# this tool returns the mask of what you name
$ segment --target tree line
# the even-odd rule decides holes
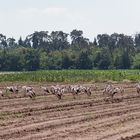
[[[40,70],[40,69],[44,70],[57,69],[59,70],[64,69],[140,69],[140,33],[138,33],[133,36],[122,34],[114,33],[110,35],[108,34],[98,34],[94,39],[94,41],[91,41],[83,36],[83,31],[75,29],[68,34],[62,31],[53,31],[50,33],[47,31],[37,31],[29,35],[23,40],[21,36],[17,42],[14,38],[8,38],[4,35],[0,33],[0,71],[27,71]]]

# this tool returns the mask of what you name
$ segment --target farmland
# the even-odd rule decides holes
[[[140,71],[138,70],[45,70],[47,71],[42,71],[24,72],[8,72],[0,73],[0,82],[22,82],[20,81],[25,82],[68,82],[66,83],[73,82],[88,82],[92,81],[97,82],[106,82],[110,80],[113,81],[123,81],[128,80],[133,81],[135,82],[140,80]]]
[[[140,107],[140,98],[137,94],[135,89],[132,83],[119,84],[119,83],[113,84],[116,86],[122,86],[125,88],[124,99],[122,100],[120,95],[116,96],[113,102],[105,101],[102,95],[102,90],[106,83],[95,83],[98,88],[96,91],[93,91],[91,96],[89,97],[83,94],[79,94],[74,100],[71,94],[64,94],[61,101],[54,96],[50,94],[44,95],[37,84],[31,85],[36,89],[37,96],[35,100],[32,100],[25,96],[21,93],[14,95],[10,94],[0,98],[0,139],[7,140],[9,139],[20,140],[18,139],[25,140],[31,139],[36,140],[41,139],[43,140],[48,139],[52,140],[61,139],[61,140],[66,139],[84,139],[100,140],[125,139],[123,140],[131,139],[138,140],[140,133]],[[89,82],[86,86],[90,86]]]

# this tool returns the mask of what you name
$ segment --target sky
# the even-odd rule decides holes
[[[13,37],[18,40],[21,35],[24,39],[28,35],[33,33],[35,31],[59,31],[61,30],[67,33],[69,33],[74,29],[82,30],[84,32],[84,36],[92,40],[99,34],[108,33],[106,34],[111,34],[115,32],[119,33],[123,33],[129,35],[133,35],[138,32],[140,32],[140,0],[0,0],[0,32],[8,37]]]

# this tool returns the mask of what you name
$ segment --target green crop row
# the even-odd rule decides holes
[[[20,81],[31,82],[29,81],[36,82],[46,82],[44,81],[51,82],[80,82],[78,81],[84,82],[88,82],[92,81],[99,82],[105,82],[110,80],[115,81],[121,81],[125,80],[138,81],[140,80],[140,70],[47,70],[45,71],[24,72],[16,72],[0,74],[0,82],[7,82],[5,81],[13,82]]]

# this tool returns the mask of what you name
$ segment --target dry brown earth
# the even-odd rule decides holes
[[[0,98],[0,140],[140,140],[140,98],[137,94],[135,89],[132,84],[121,84],[125,89],[124,97],[123,101],[120,95],[116,96],[113,102],[109,101],[105,101],[102,94],[102,90],[105,84],[101,83],[97,85],[98,89],[97,91],[93,91],[91,97],[87,97],[86,95],[82,94],[78,95],[74,100],[71,94],[65,94],[62,99],[63,100],[58,100],[55,96],[51,95],[44,96],[42,91],[39,89],[39,85],[33,85],[37,93],[37,98],[34,100],[29,99],[28,97],[24,97],[24,93],[20,93],[17,95],[10,95],[10,94]],[[114,86],[120,86],[118,83]]]

